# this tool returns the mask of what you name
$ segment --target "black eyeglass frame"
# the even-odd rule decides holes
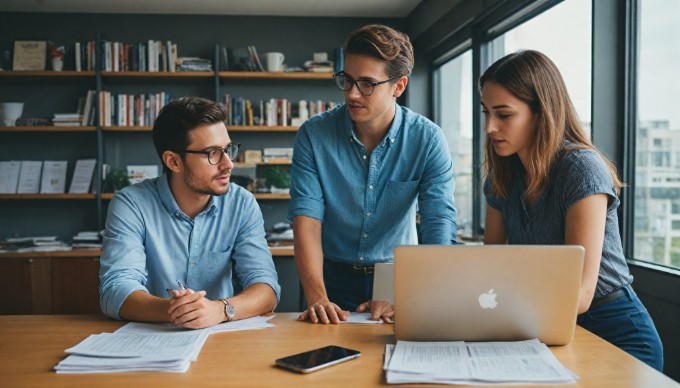
[[[350,77],[343,71],[339,71],[333,75],[336,85],[339,89],[346,92],[351,90],[353,86],[356,86],[359,93],[365,96],[369,96],[373,94],[376,86],[396,80],[404,76],[402,75],[393,77],[383,81],[356,80],[355,80]],[[361,88],[359,87],[358,82],[363,82],[371,85],[371,92],[367,94],[363,92]],[[337,77],[341,77],[340,76],[344,77],[351,85],[348,89],[344,89],[339,83]]]
[[[236,151],[233,155],[228,157],[232,162],[236,160],[239,154],[241,143],[231,143],[223,148],[219,147],[215,147],[209,148],[205,150],[171,150],[172,152],[181,153],[202,154],[206,155],[209,164],[214,165],[219,164],[222,160],[225,154],[229,154],[229,149],[232,147],[236,147]],[[210,158],[210,154],[218,150],[221,150],[219,158],[214,164]]]

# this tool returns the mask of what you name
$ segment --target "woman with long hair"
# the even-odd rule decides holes
[[[630,286],[633,280],[624,257],[618,226],[617,208],[620,202],[618,196],[623,185],[613,164],[595,148],[582,128],[559,70],[549,58],[537,51],[528,50],[506,55],[486,70],[479,81],[482,105],[486,121],[485,167],[486,179],[484,189],[486,204],[485,244],[581,245],[586,249],[579,300],[577,323],[660,371],[663,367],[662,345],[652,319]]]

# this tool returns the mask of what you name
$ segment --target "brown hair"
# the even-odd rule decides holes
[[[386,62],[386,72],[390,78],[410,75],[414,64],[414,57],[413,48],[409,38],[407,35],[385,25],[371,24],[362,27],[352,32],[348,37],[345,44],[345,51],[346,55],[352,54],[361,55],[366,55]]]
[[[154,122],[152,132],[154,145],[157,153],[161,159],[164,171],[169,172],[162,159],[163,153],[167,150],[181,150],[186,149],[189,144],[189,132],[193,129],[201,125],[208,124],[212,124],[225,121],[227,117],[226,110],[222,105],[207,99],[198,97],[184,97],[172,101],[162,108]]]
[[[531,178],[525,193],[527,197],[538,195],[544,192],[548,185],[550,170],[559,152],[574,149],[590,149],[599,154],[608,166],[618,195],[623,184],[619,178],[615,167],[592,143],[583,129],[570,99],[563,79],[556,65],[545,55],[537,51],[525,50],[510,54],[498,60],[486,70],[479,80],[479,93],[486,82],[490,81],[502,86],[514,96],[527,104],[537,116],[537,125],[534,141],[529,145],[528,158],[529,165],[524,166]],[[494,151],[492,143],[487,135],[485,146],[485,158],[484,167],[486,176],[490,178],[490,194],[496,197],[506,198],[511,176],[510,158],[497,155]]]

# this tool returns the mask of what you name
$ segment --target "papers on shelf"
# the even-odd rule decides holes
[[[45,194],[59,194],[64,193],[66,177],[67,161],[44,161],[42,171],[42,176],[40,189],[40,193]]]
[[[88,193],[91,185],[96,163],[96,159],[78,159],[76,163],[74,171],[69,190],[69,193]]]
[[[19,174],[21,165],[21,161],[0,161],[0,193],[7,194],[12,194],[16,193],[19,179]]]
[[[22,161],[20,171],[17,189],[17,193],[28,194],[35,194],[39,192],[41,171],[43,162],[41,161]]]
[[[169,324],[129,323],[113,333],[94,334],[64,352],[71,354],[54,367],[57,373],[71,373],[75,374],[150,371],[175,372],[179,373],[186,372],[192,362],[197,360],[201,349],[210,334],[229,331],[260,329],[276,326],[268,322],[274,315],[266,317],[259,316],[237,321],[224,323],[208,328],[196,330],[189,330]]]
[[[524,341],[510,342],[481,342],[477,343],[453,342],[422,342],[398,341],[396,345],[386,345],[384,366],[387,382],[391,384],[425,383],[473,385],[518,384],[566,384],[575,383],[578,377],[562,365],[554,356],[545,344],[540,343],[537,339]]]

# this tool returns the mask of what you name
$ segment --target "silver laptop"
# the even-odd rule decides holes
[[[565,345],[573,339],[585,249],[579,246],[520,246],[516,245],[452,246],[421,245],[417,246],[400,246],[395,249],[394,270],[395,331],[397,340],[447,341],[451,340],[474,341],[509,341],[536,338],[549,345]]]
[[[383,300],[388,302],[394,304],[394,263],[376,263],[374,269],[374,279],[372,297],[373,300]]]

